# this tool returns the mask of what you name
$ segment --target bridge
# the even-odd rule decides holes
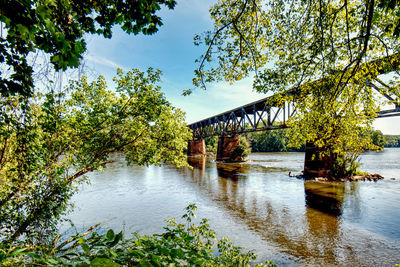
[[[271,130],[286,128],[288,120],[296,114],[296,103],[287,101],[283,103],[277,101],[277,95],[273,95],[247,104],[193,123],[187,126],[193,131],[193,140],[189,141],[188,155],[206,154],[204,138],[211,136],[219,136],[218,145],[217,160],[222,161],[232,160],[231,153],[239,144],[238,134],[249,132]],[[304,169],[305,173],[311,176],[323,176],[326,162],[318,161],[313,160],[313,154],[318,152],[312,144],[307,144]],[[392,103],[392,107],[387,109],[382,110],[377,113],[377,118],[400,116],[400,95],[391,96],[387,94],[379,87],[373,83],[367,81],[367,84]],[[388,73],[390,69],[382,67],[382,60],[378,60],[368,63],[381,66],[378,72],[380,74]],[[302,88],[295,88],[285,92],[284,95],[297,95]],[[395,67],[400,66],[400,62]]]
[[[281,105],[273,104],[275,102],[273,95],[250,103],[193,123],[187,126],[193,131],[193,138],[202,138],[212,136],[231,135],[249,132],[271,130],[285,128],[287,127],[286,122],[296,114],[296,107],[295,103],[285,102]],[[396,103],[393,103],[393,108],[382,110],[377,113],[377,118],[400,116],[400,105]],[[389,96],[386,96],[392,101],[395,100]]]

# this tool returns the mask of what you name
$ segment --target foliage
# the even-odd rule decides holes
[[[357,153],[348,153],[337,156],[337,158],[334,162],[331,172],[328,174],[332,177],[349,177],[355,175],[360,174],[360,170],[359,169],[360,165],[359,158],[359,154]]]
[[[123,152],[128,162],[142,165],[159,164],[166,161],[179,166],[187,165],[184,151],[191,134],[184,121],[184,113],[172,107],[160,90],[160,71],[149,68],[146,73],[136,69],[125,73],[118,69],[118,75],[113,79],[116,83],[115,91],[109,90],[103,77],[99,77],[96,81],[90,82],[84,77],[79,81],[72,82],[66,91],[57,93],[52,90],[45,94],[38,94],[22,102],[20,96],[1,97],[0,145],[0,242],[13,241],[21,237],[32,242],[41,242],[52,233],[56,221],[68,208],[67,202],[76,189],[78,184],[85,180],[85,174],[91,171],[100,170],[112,161],[109,157],[111,153]]]
[[[289,147],[289,139],[287,133],[288,129],[278,129],[276,130],[267,131],[259,132],[255,132],[248,134],[248,138],[251,142],[252,152],[286,152],[305,151],[305,143],[300,148],[296,149],[296,148]]]
[[[374,130],[371,132],[371,136],[372,142],[379,150],[383,150],[387,143],[382,132],[379,130]]]
[[[398,39],[400,26],[399,18],[400,5],[393,1],[373,1],[369,0],[339,1],[324,0],[320,1],[286,0],[275,1],[247,0],[220,0],[209,10],[214,23],[214,30],[195,37],[195,45],[205,44],[208,48],[206,52],[199,60],[199,68],[195,71],[194,86],[205,88],[207,82],[223,80],[233,82],[255,73],[254,88],[260,92],[277,94],[273,105],[283,105],[284,101],[296,102],[296,115],[287,123],[291,128],[289,135],[289,145],[299,147],[308,142],[312,142],[324,152],[320,156],[339,155],[339,158],[368,149],[376,149],[368,134],[381,102],[375,95],[385,96],[390,104],[399,103],[400,97],[400,88],[397,81],[400,62]],[[383,80],[380,74],[392,72],[389,82]]]
[[[0,94],[4,96],[16,94],[29,95],[33,93],[32,63],[29,59],[29,55],[36,50],[41,50],[50,55],[51,62],[57,70],[65,70],[70,67],[77,67],[86,49],[86,43],[83,36],[88,33],[102,35],[106,38],[111,38],[113,25],[120,25],[125,32],[136,34],[141,32],[145,34],[153,34],[162,23],[156,12],[164,5],[171,9],[175,6],[176,0],[153,0],[145,1],[135,0],[123,1],[115,0],[105,1],[73,0],[40,0],[17,1],[11,0],[1,1],[0,8],[1,12],[0,17],[1,26],[0,49],[0,62],[3,66],[0,79]]]
[[[249,266],[250,262],[257,258],[252,252],[243,253],[240,248],[233,245],[229,240],[224,238],[218,241],[215,249],[216,233],[209,226],[207,218],[202,220],[199,225],[192,223],[196,206],[192,204],[186,208],[186,213],[182,218],[186,220],[185,224],[178,223],[172,218],[167,220],[167,226],[164,233],[147,236],[135,234],[133,238],[124,239],[122,232],[115,234],[113,230],[108,230],[104,235],[91,229],[83,234],[78,234],[60,244],[56,238],[51,245],[41,246],[24,246],[2,247],[0,251],[0,261],[6,266],[29,264],[52,266],[149,266]],[[276,266],[270,261],[266,261],[264,265],[259,263],[253,266]]]
[[[386,144],[385,146],[388,147],[400,147],[400,136],[398,135],[384,135],[384,137]]]
[[[243,161],[251,152],[251,148],[249,144],[249,143],[244,135],[239,135],[239,145],[232,151],[231,156],[231,160],[237,161],[235,160]]]
[[[204,138],[206,146],[206,151],[209,152],[214,153],[212,154],[217,154],[218,144],[218,136],[212,136],[210,137],[206,137]]]

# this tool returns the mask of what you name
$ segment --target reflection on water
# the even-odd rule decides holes
[[[304,181],[305,199],[307,206],[311,208],[316,209],[327,214],[338,216],[342,214],[342,203],[344,198],[345,184],[343,183],[318,182],[312,181]]]
[[[204,171],[206,166],[206,157],[202,156],[191,156],[189,157],[188,158],[188,163],[193,167],[202,171]]]
[[[400,176],[395,180],[388,179],[375,183],[369,182],[347,183],[325,183],[305,181],[288,176],[288,171],[297,172],[301,170],[304,153],[265,153],[251,155],[249,163],[218,163],[199,158],[192,158],[188,161],[193,168],[155,167],[145,168],[135,166],[129,167],[119,165],[93,177],[93,185],[83,189],[76,199],[76,205],[83,208],[71,215],[72,220],[84,217],[86,223],[97,222],[84,206],[91,202],[96,202],[89,208],[94,210],[96,215],[102,214],[107,219],[111,218],[112,226],[125,221],[128,230],[137,230],[147,232],[162,230],[162,218],[179,215],[187,202],[196,202],[199,208],[199,217],[211,218],[211,225],[222,236],[229,236],[234,242],[248,250],[253,250],[260,255],[260,260],[270,258],[280,265],[368,266],[392,266],[399,262],[400,240],[399,228],[400,224]],[[362,162],[375,172],[393,176],[400,173],[400,162],[393,162],[390,169],[379,169],[381,165],[376,159],[387,162],[400,156],[400,150],[390,150],[376,156],[367,153],[367,159]],[[118,206],[122,214],[114,213]],[[113,190],[119,191],[120,195],[113,194]],[[108,207],[113,202],[114,206]]]
[[[246,164],[240,163],[216,163],[216,165],[218,176],[236,181],[239,179],[247,178],[246,174],[250,171],[250,166]]]

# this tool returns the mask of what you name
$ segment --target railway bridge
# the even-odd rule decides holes
[[[270,103],[271,97],[267,97],[259,100],[193,123],[188,125],[193,132],[193,139],[189,141],[188,150],[188,154],[191,156],[202,154],[206,154],[204,137],[218,136],[218,140],[217,161],[225,161],[231,159],[231,154],[239,144],[239,134],[250,132],[273,130],[287,128],[287,122],[296,112],[296,108],[294,103],[286,102],[279,106]],[[316,149],[310,142],[306,147],[304,171],[305,175],[312,176],[324,176],[324,162],[313,160],[313,154],[317,153]],[[393,108],[384,110],[378,112],[378,118],[400,116],[400,106],[396,103]]]

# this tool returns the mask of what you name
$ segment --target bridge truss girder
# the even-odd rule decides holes
[[[283,103],[282,106],[272,106],[267,104],[268,98],[263,99],[212,117],[194,123],[188,126],[193,130],[193,138],[202,138],[210,136],[216,136],[237,134],[249,132],[268,130],[283,128],[287,128],[286,122],[296,113],[295,104],[287,102]]]
[[[272,130],[284,128],[287,128],[287,121],[296,114],[296,109],[295,102],[284,102],[281,106],[267,104],[271,102],[271,97],[265,98],[237,108],[188,125],[190,129],[192,129],[194,138],[202,138],[212,136],[230,135],[257,131]],[[393,108],[379,111],[377,114],[377,118],[400,116],[400,106],[397,101],[392,101]]]

